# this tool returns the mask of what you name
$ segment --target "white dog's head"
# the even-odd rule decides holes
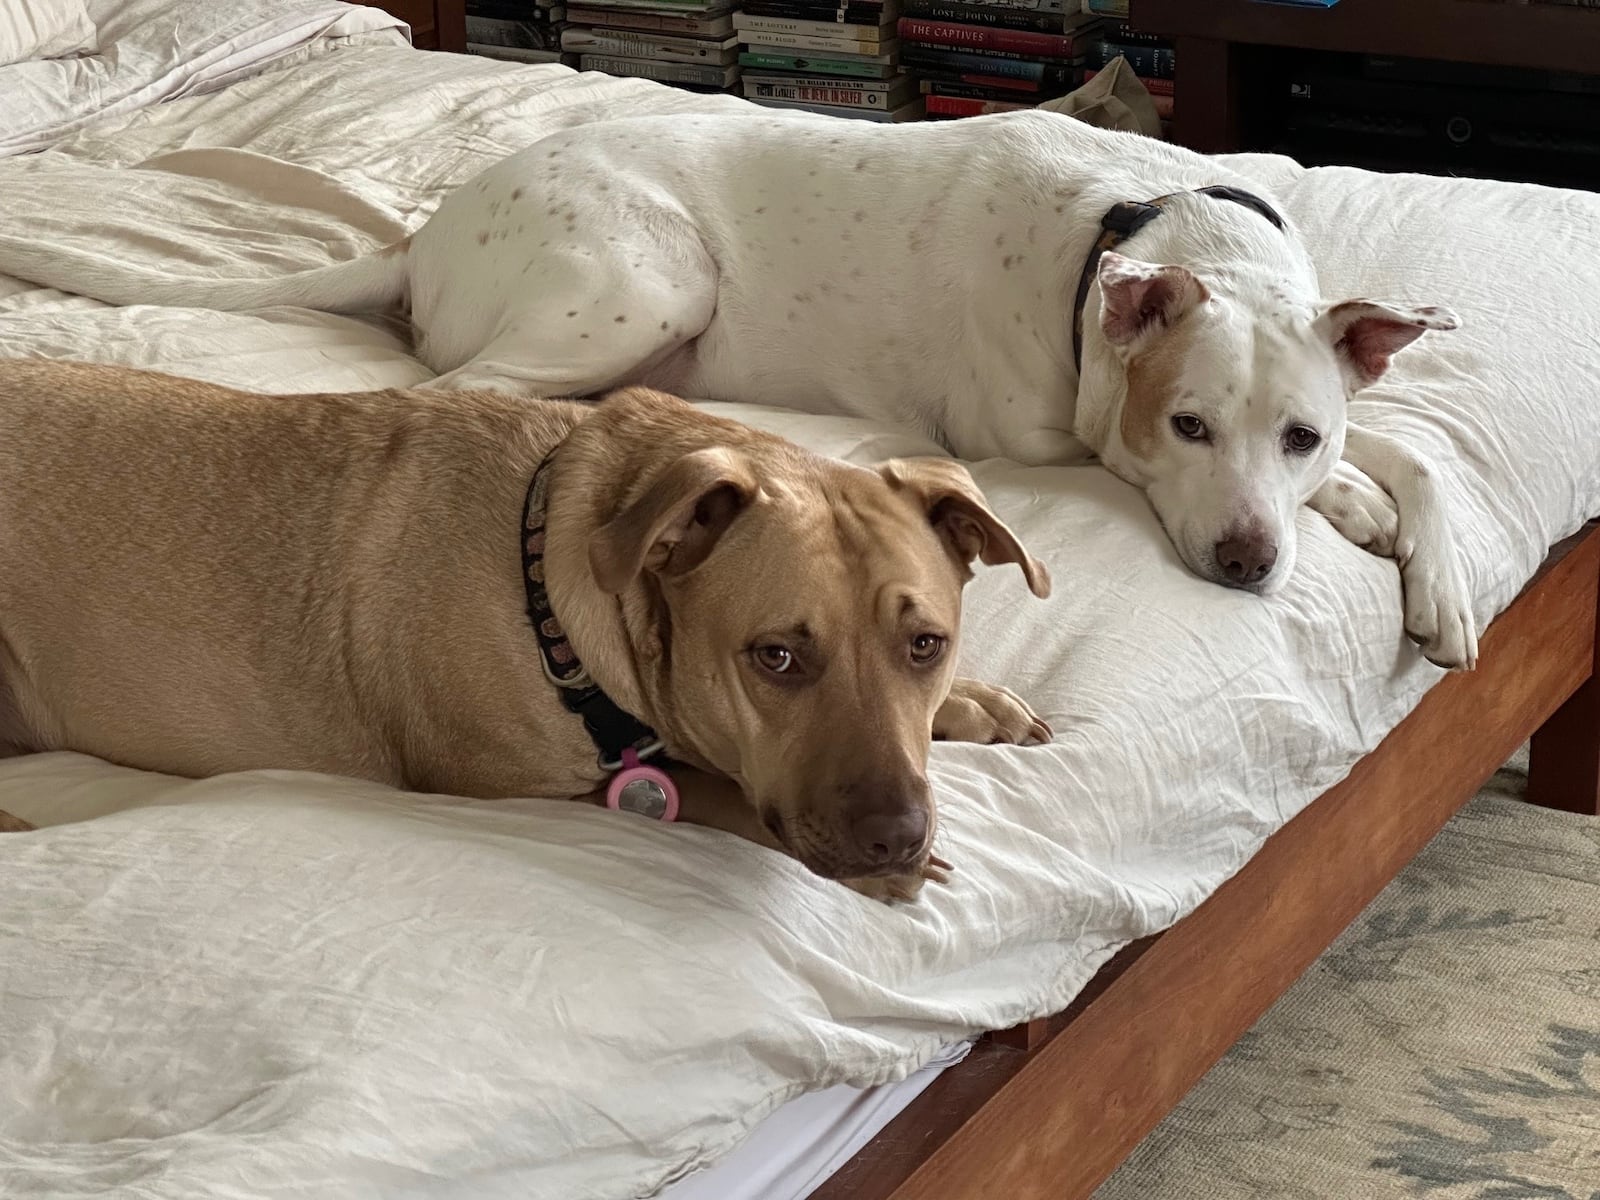
[[[1296,511],[1327,479],[1343,452],[1347,401],[1382,377],[1392,355],[1428,330],[1455,329],[1458,319],[1445,308],[1400,306],[1361,299],[1313,307],[1267,284],[1250,302],[1214,293],[1184,267],[1150,264],[1107,251],[1099,262],[1100,328],[1126,374],[1126,398],[1102,457],[1109,469],[1143,487],[1184,563],[1199,576],[1218,583],[1264,593],[1278,588],[1294,568]]]

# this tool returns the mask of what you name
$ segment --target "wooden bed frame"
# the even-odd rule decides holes
[[[963,1062],[947,1070],[855,1157],[813,1194],[810,1200],[1084,1200],[1526,739],[1533,740],[1529,801],[1583,814],[1600,812],[1600,525],[1592,524],[1556,547],[1522,594],[1486,631],[1476,672],[1446,677],[1351,773],[1273,835],[1250,861],[1191,915],[1163,934],[1129,945],[1103,968],[1065,1012],[984,1039]]]

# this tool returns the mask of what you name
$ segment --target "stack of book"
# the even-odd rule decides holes
[[[1063,95],[1078,85],[1090,54],[1101,35],[1099,17],[1080,11],[1079,0],[907,0],[906,13],[898,23],[902,63],[919,78],[929,118],[973,116],[1031,107],[1044,100]]]
[[[1084,11],[1110,18],[1104,37],[1094,52],[1093,67],[1085,76],[1086,80],[1118,57],[1124,57],[1150,94],[1163,124],[1163,131],[1170,139],[1170,124],[1174,110],[1176,58],[1172,43],[1155,35],[1132,30],[1126,22],[1128,0],[1083,0]]]
[[[702,92],[737,92],[740,75],[738,38],[733,27],[733,0],[578,0],[567,5],[565,26],[559,36],[562,51],[574,57],[580,70],[649,79]]]
[[[555,0],[467,0],[465,22],[468,53],[518,62],[559,62],[569,66],[577,66],[576,56],[563,53],[560,42],[566,16],[565,5]]]
[[[900,0],[745,0],[733,21],[741,39],[744,95],[755,102],[772,107],[797,108],[829,115],[901,122],[923,115],[915,83],[900,71],[895,30]]]

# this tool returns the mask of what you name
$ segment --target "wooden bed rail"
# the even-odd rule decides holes
[[[1109,963],[1065,1012],[983,1040],[962,1063],[945,1071],[869,1145],[812,1195],[810,1200],[966,1200],[996,1194],[1011,1200],[1084,1200],[1218,1059],[1297,978],[1525,740],[1550,722],[1538,745],[1543,779],[1576,780],[1593,804],[1600,742],[1596,633],[1600,596],[1600,532],[1593,524],[1555,549],[1523,594],[1485,631],[1477,672],[1447,677],[1349,775],[1276,832],[1253,858],[1191,915],[1161,935],[1128,946]]]

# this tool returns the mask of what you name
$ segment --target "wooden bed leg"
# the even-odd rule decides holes
[[[1543,807],[1590,815],[1600,815],[1600,613],[1597,613],[1594,637],[1593,670],[1588,680],[1535,732],[1531,740],[1527,802]]]
[[[1600,670],[1593,676],[1535,733],[1531,741],[1530,770],[1526,796],[1528,802],[1539,806],[1587,815],[1600,815]]]

